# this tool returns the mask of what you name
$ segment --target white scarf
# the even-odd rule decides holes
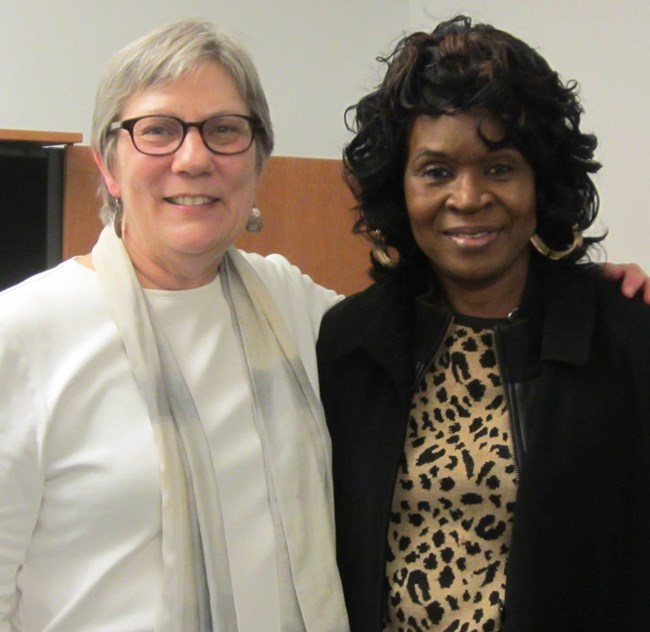
[[[234,248],[228,250],[220,266],[223,289],[235,321],[254,397],[254,416],[263,451],[266,480],[273,518],[280,587],[281,628],[283,632],[346,632],[349,628],[334,555],[335,548],[331,472],[331,446],[321,406],[282,319],[266,287],[243,256]],[[106,306],[118,329],[141,395],[146,402],[160,457],[162,496],[162,553],[164,570],[162,604],[156,632],[238,632],[220,500],[208,443],[195,404],[169,345],[140,286],[126,249],[111,227],[104,228],[92,254]]]

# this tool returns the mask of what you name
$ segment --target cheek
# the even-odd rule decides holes
[[[436,213],[427,205],[425,206],[413,206],[409,207],[409,220],[412,234],[416,244],[421,251],[425,254],[430,261],[434,261],[437,257],[444,245],[439,239],[439,235],[435,228],[436,224]]]
[[[429,235],[433,227],[435,226],[437,214],[437,202],[429,196],[412,194],[405,197],[407,211],[411,227],[415,237],[418,238],[418,232],[426,231]]]
[[[138,164],[133,162],[123,170],[123,176],[120,180],[120,187],[124,198],[134,198],[143,199],[143,196],[159,197],[162,193],[162,180],[168,167],[151,162]]]
[[[536,195],[534,185],[531,178],[531,182],[527,180],[512,188],[500,199],[503,205],[510,217],[512,225],[512,229],[520,236],[527,239],[533,235],[536,229],[537,222],[536,203]]]
[[[252,206],[254,202],[260,174],[256,168],[253,161],[246,161],[246,163],[239,165],[228,173],[228,177],[232,188],[232,192],[239,198],[245,201]]]
[[[529,204],[522,220],[525,230],[529,237],[535,233],[537,226],[537,222],[536,201],[534,197],[529,201]]]
[[[108,188],[111,195],[127,200],[137,195],[139,191],[150,188],[156,171],[160,171],[160,161],[153,162],[143,155],[133,155],[120,146],[115,156],[111,173],[111,177],[106,179]]]
[[[520,194],[520,199],[527,200],[523,207],[525,210],[526,222],[526,226],[532,236],[536,229],[537,223],[537,200],[535,178],[531,172],[529,179],[522,187]]]

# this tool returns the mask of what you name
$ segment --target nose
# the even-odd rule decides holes
[[[448,208],[461,212],[471,213],[480,210],[490,204],[492,200],[492,196],[486,184],[478,174],[468,173],[464,173],[458,175],[451,184],[451,188],[446,203]]]
[[[172,168],[174,172],[183,173],[187,173],[193,175],[199,175],[203,173],[210,172],[214,169],[214,155],[206,146],[197,127],[190,127],[181,145],[173,155],[173,159]]]

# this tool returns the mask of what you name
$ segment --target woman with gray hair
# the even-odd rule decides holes
[[[322,315],[340,297],[318,286],[281,257],[244,254],[231,246],[240,233],[257,222],[254,206],[257,181],[274,143],[268,108],[255,68],[245,51],[206,23],[185,21],[161,28],[121,50],[111,61],[98,89],[91,142],[102,176],[104,230],[92,252],[36,276],[0,294],[0,489],[0,630],[97,631],[346,631],[348,626],[335,560],[329,441],[319,400],[314,344]]]

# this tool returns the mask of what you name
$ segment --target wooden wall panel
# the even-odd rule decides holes
[[[369,246],[367,240],[351,233],[354,220],[352,209],[353,199],[341,177],[341,162],[337,160],[281,157],[271,157],[267,164],[258,190],[257,203],[264,217],[264,227],[261,233],[244,233],[237,243],[242,249],[267,254],[274,252],[281,253],[321,284],[346,294],[362,289],[370,283],[366,271],[369,266]]]
[[[354,219],[352,210],[353,200],[341,177],[341,164],[340,160],[284,157],[270,157],[260,183],[256,202],[263,215],[264,225],[262,232],[255,234],[244,233],[236,244],[245,250],[267,254],[279,252],[321,284],[346,294],[360,290],[368,285],[369,245],[362,237],[352,235],[351,230]],[[99,200],[96,194],[100,176],[87,146],[71,146],[66,149],[66,180],[64,192],[64,258],[88,252],[94,243],[101,228],[98,216]]]
[[[88,253],[94,244],[102,227],[98,214],[101,203],[97,193],[100,180],[100,175],[92,157],[89,146],[73,145],[65,147],[65,171],[63,225],[63,259]]]

